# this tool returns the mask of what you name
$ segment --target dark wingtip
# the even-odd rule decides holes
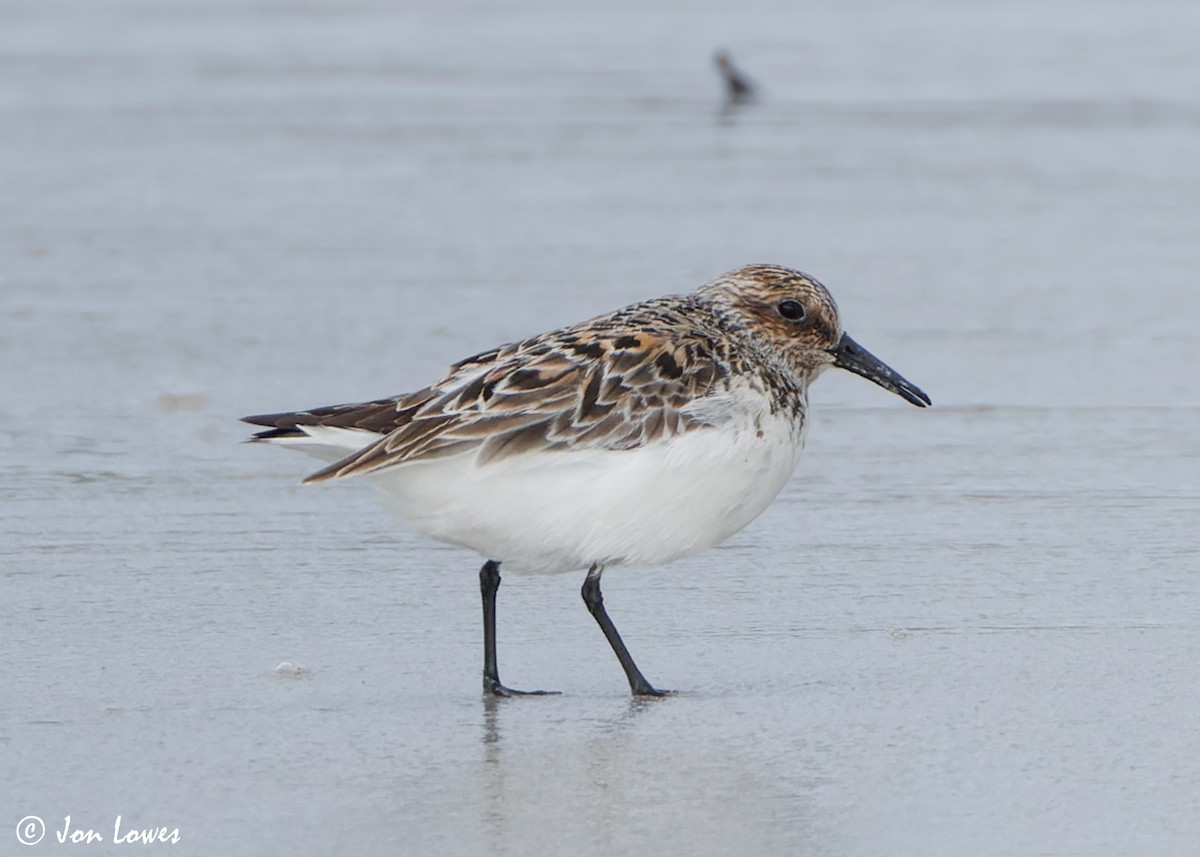
[[[293,428],[273,428],[266,431],[256,433],[246,441],[248,442],[269,441],[274,439],[302,437],[305,433],[299,429]]]
[[[303,437],[305,433],[299,427],[298,413],[283,412],[279,413],[253,415],[240,418],[242,422],[253,425],[266,427],[267,430],[255,433],[247,442],[269,441],[274,439]]]
[[[250,424],[271,427],[278,427],[278,422],[281,417],[290,416],[289,414],[281,413],[265,414],[240,417],[240,421]]]

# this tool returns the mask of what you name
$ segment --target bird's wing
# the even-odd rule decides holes
[[[605,330],[573,328],[489,351],[455,364],[440,382],[415,394],[354,406],[339,406],[308,412],[312,424],[362,428],[384,434],[381,439],[307,478],[306,483],[362,474],[397,465],[476,450],[479,466],[527,451],[596,448],[619,450],[636,448],[708,422],[685,407],[717,390],[729,367],[714,355],[710,336],[625,327]]]

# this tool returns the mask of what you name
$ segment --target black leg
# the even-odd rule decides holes
[[[637,667],[605,609],[599,581],[604,567],[596,563],[589,571],[581,590],[582,597],[590,612],[600,626],[625,672],[634,696],[661,696],[670,695],[671,691],[662,691],[655,688],[648,682]]]
[[[552,694],[558,691],[519,691],[505,687],[500,681],[498,673],[496,649],[496,594],[500,584],[499,563],[489,559],[481,569],[480,574],[484,627],[484,655],[483,688],[485,693],[494,696],[503,697]]]

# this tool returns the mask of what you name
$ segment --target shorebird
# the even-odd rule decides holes
[[[330,462],[303,481],[312,483],[357,476],[372,484],[411,528],[443,542],[472,549],[487,559],[480,571],[484,634],[483,690],[494,697],[541,694],[510,689],[500,681],[496,653],[496,602],[501,561],[520,571],[549,573],[587,569],[581,595],[621,664],[634,696],[663,696],[640,672],[605,609],[599,582],[604,568],[619,564],[654,564],[685,557],[719,544],[750,523],[770,504],[794,472],[807,430],[808,385],[826,368],[837,367],[859,374],[921,408],[932,403],[927,395],[857,344],[843,329],[836,305],[824,286],[803,272],[772,265],[750,265],[724,274],[692,293],[648,300],[584,322],[476,354],[453,364],[442,378],[418,391],[365,402],[246,417],[245,421],[266,428],[251,439],[292,447]]]
[[[714,58],[714,62],[726,86],[727,102],[731,105],[741,104],[751,101],[755,97],[756,89],[754,85],[739,69],[735,67],[727,51],[719,51]]]

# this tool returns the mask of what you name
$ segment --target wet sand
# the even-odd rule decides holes
[[[367,1],[332,7],[116,1],[0,5],[0,183],[0,355],[7,405],[0,426],[0,554],[5,596],[0,648],[2,853],[23,815],[44,818],[46,851],[67,817],[106,836],[86,853],[112,852],[112,825],[180,828],[173,854],[442,854],[1189,855],[1200,838],[1199,677],[1200,394],[1195,382],[1200,161],[1195,18],[1183,3],[971,9],[947,2],[796,9],[774,1],[683,16],[630,4],[585,14],[531,1],[504,13],[458,4],[407,12]],[[506,577],[500,593],[500,670],[513,686],[561,689],[563,696],[491,704],[480,698],[479,558],[405,534],[361,485],[299,486],[310,459],[242,444],[241,414],[371,398],[418,387],[458,357],[646,297],[688,289],[751,260],[797,265],[830,285],[852,335],[931,394],[936,407],[921,412],[852,376],[822,376],[813,389],[812,433],[799,472],[770,511],[719,550],[672,566],[606,572],[605,602],[647,677],[679,696],[632,703],[620,669],[578,596],[581,576]],[[759,102],[727,113],[710,57],[725,46],[762,88]]]

